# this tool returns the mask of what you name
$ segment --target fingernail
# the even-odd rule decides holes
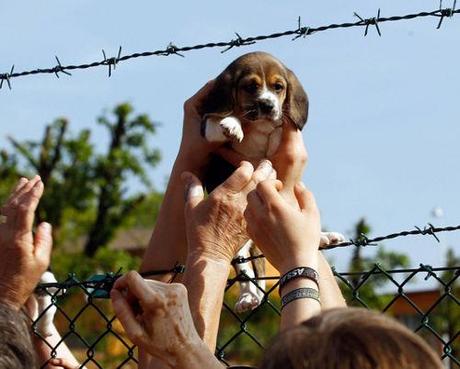
[[[191,183],[188,189],[188,198],[193,197],[200,197],[204,196],[204,194],[203,187],[198,185],[195,183]]]
[[[51,232],[52,228],[51,224],[46,222],[43,222],[41,225],[42,229],[47,232]]]
[[[272,174],[273,170],[273,168],[271,162],[267,160],[262,160],[259,165],[258,168],[261,173],[267,178]]]
[[[298,182],[298,186],[302,188],[302,189],[306,189],[306,187],[303,182]]]

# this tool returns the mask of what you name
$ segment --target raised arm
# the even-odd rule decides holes
[[[216,146],[207,142],[200,134],[201,118],[197,110],[202,100],[208,93],[212,87],[212,80],[200,90],[184,104],[184,119],[181,145],[173,167],[151,239],[142,261],[141,271],[160,270],[169,270],[178,262],[184,264],[186,260],[187,252],[185,229],[183,184],[181,180],[181,174],[187,171],[199,176],[209,157],[210,152],[214,150]],[[169,280],[169,275],[158,278],[164,281]]]
[[[294,192],[298,205],[293,207],[280,193],[283,186],[279,180],[269,180],[259,184],[256,190],[250,193],[248,197],[248,206],[245,214],[248,232],[251,237],[261,249],[268,260],[280,273],[286,281],[280,290],[283,303],[282,308],[281,329],[286,329],[308,319],[321,311],[317,271],[319,266],[318,253],[320,234],[320,216],[313,195],[300,183],[294,187]],[[286,279],[307,270],[311,271],[308,277]],[[300,299],[299,294],[304,294]]]
[[[199,334],[212,351],[215,347],[224,293],[232,259],[248,239],[243,214],[247,204],[247,194],[254,189],[257,183],[271,177],[275,177],[275,173],[269,161],[262,161],[255,171],[249,162],[243,162],[229,178],[212,192],[208,198],[204,199],[203,189],[198,179],[188,172],[184,176],[187,202],[185,210],[187,227],[188,255],[184,282],[188,290],[190,307]]]
[[[3,218],[0,222],[0,316],[1,333],[0,348],[3,363],[7,363],[11,367],[21,368],[25,362],[31,368],[37,362],[25,316],[21,311],[32,293],[49,264],[52,245],[51,228],[49,224],[45,223],[39,224],[34,235],[32,231],[35,212],[43,192],[43,184],[41,178],[37,176],[30,180],[22,178],[0,211]]]

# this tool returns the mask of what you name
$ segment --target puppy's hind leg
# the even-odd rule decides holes
[[[239,282],[240,291],[240,295],[235,305],[235,311],[238,313],[242,313],[254,309],[260,305],[264,295],[265,281],[263,281],[263,286],[258,285],[260,281],[254,281],[256,275],[251,260],[243,263],[236,263],[235,268],[237,275],[244,273],[247,277],[253,279],[253,281],[243,281]],[[250,239],[238,253],[237,257],[247,258],[251,256],[250,249],[254,247],[253,243]]]

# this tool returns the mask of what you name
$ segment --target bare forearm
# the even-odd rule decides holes
[[[218,360],[205,344],[202,342],[198,342],[191,347],[188,347],[187,350],[183,355],[179,355],[177,364],[176,368],[179,369],[222,369],[226,367],[221,363]]]
[[[53,357],[52,353],[53,349],[57,358],[63,359],[73,367],[79,367],[80,363],[76,359],[68,347],[65,342],[61,342],[61,336],[54,325],[51,327],[52,335],[46,338],[46,343],[40,338],[35,335],[33,339],[40,365],[46,362]],[[49,363],[46,367],[47,369],[56,368],[61,366],[55,366]]]
[[[293,301],[284,307],[281,314],[281,320],[280,329],[284,330],[297,325],[309,319],[315,315],[320,313],[322,306],[318,301],[310,298],[302,298]],[[301,278],[299,279],[295,279],[288,283],[282,290],[282,296],[286,296],[290,292],[299,288],[311,288],[316,290],[319,288],[314,281],[307,279]],[[313,256],[309,257],[308,256],[301,258],[306,261],[293,262],[280,270],[281,275],[283,275],[290,270],[297,267],[306,266],[318,271],[318,259]]]
[[[160,211],[147,249],[144,255],[140,270],[144,272],[152,270],[169,270],[176,262],[184,264],[187,256],[187,246],[185,232],[184,205],[184,189],[180,176],[185,171],[197,172],[202,168],[195,162],[184,158],[185,154],[183,153],[178,155],[174,165]],[[164,276],[160,280],[169,281],[169,276]]]
[[[229,262],[211,260],[198,256],[190,255],[187,260],[186,271],[184,277],[184,283],[187,287],[189,299],[189,304],[197,331],[211,352],[215,350],[221,310],[225,289],[230,267]]]
[[[328,309],[339,307],[345,307],[347,306],[344,298],[339,287],[328,262],[320,250],[319,252],[318,260],[319,264],[319,279],[321,302],[323,310]]]

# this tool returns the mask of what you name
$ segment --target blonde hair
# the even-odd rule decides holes
[[[421,338],[393,319],[378,313],[356,308],[342,308],[329,310],[303,323],[280,334],[266,352],[260,369],[404,369],[443,369],[442,364],[438,356]]]

